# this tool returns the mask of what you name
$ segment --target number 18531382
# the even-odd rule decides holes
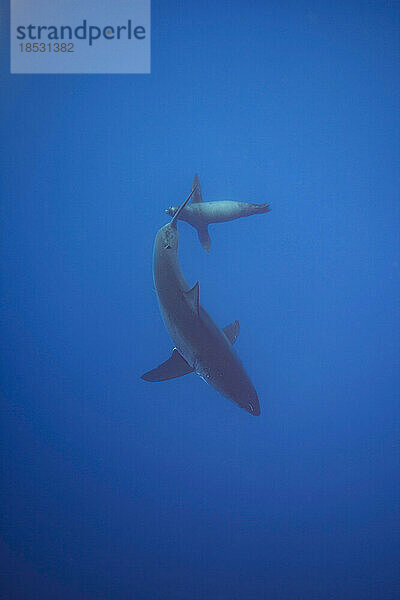
[[[21,52],[35,52],[33,53],[42,52],[74,52],[74,45],[72,42],[68,43],[48,42],[46,43],[36,43],[38,42],[32,43],[27,42],[18,44]]]

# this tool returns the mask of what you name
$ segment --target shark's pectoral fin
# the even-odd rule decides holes
[[[195,314],[199,315],[199,282],[197,282],[192,288],[184,292],[184,293],[186,297],[193,306],[193,311],[194,309]]]
[[[143,380],[151,382],[159,382],[179,377],[195,371],[193,369],[175,348],[172,353],[169,359],[154,369],[145,373],[141,377]]]
[[[209,253],[210,249],[211,242],[207,226],[203,226],[201,227],[197,227],[197,229],[199,240],[204,249]]]
[[[234,344],[239,334],[240,328],[239,322],[240,321],[236,320],[224,328],[223,329],[223,330],[226,336],[232,345],[233,344]]]

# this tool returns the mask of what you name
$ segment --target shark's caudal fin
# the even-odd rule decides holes
[[[239,322],[240,321],[236,320],[224,328],[223,327],[223,331],[226,336],[232,345],[233,344],[234,344],[239,334],[240,328]]]
[[[195,192],[193,194],[192,200],[192,204],[202,202],[202,197],[200,184],[198,175],[196,173],[195,175],[192,184],[191,192]]]
[[[210,249],[211,242],[207,226],[201,226],[197,227],[196,227],[198,234],[199,240],[204,249],[209,253]]]
[[[171,357],[166,361],[154,369],[145,373],[141,377],[143,380],[151,382],[159,382],[179,377],[195,371],[193,369],[174,347]]]

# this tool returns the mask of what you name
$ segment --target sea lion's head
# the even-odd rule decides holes
[[[166,214],[167,214],[173,217],[176,214],[180,207],[178,206],[174,206],[176,207],[170,207],[165,210]]]

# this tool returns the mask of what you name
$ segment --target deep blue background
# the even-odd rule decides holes
[[[9,76],[8,7],[2,18],[1,120],[2,348],[1,425],[2,599],[270,600],[393,600],[399,597],[399,357],[399,44],[399,5],[389,1],[152,1],[152,74],[148,76]],[[263,416],[255,419],[226,400],[194,375],[161,384],[145,384],[138,376],[167,358],[172,347],[159,313],[151,273],[152,245],[157,229],[166,222],[164,209],[185,199],[195,171],[200,175],[205,200],[229,199],[272,203],[272,213],[212,227],[212,252],[207,256],[189,225],[181,224],[180,260],[188,283],[200,282],[200,300],[221,327],[238,317],[242,328],[236,347],[259,393]]]

